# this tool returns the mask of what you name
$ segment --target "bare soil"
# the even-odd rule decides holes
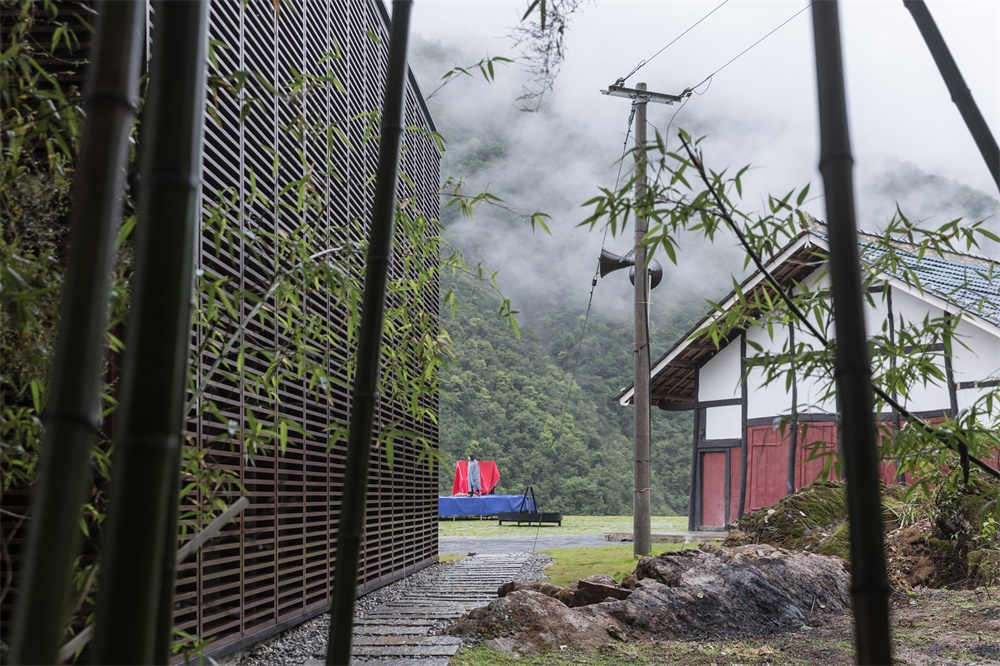
[[[622,582],[622,587],[641,592],[626,601],[587,597],[607,585],[590,585],[587,590],[534,590],[562,601],[566,606],[520,597],[502,612],[469,617],[465,635],[482,633],[483,645],[462,651],[450,662],[455,666],[516,663],[527,666],[558,663],[731,665],[740,664],[855,664],[854,619],[846,584],[804,575],[817,563],[838,558],[842,564],[850,557],[842,483],[818,483],[732,524],[724,549],[701,546],[711,556],[722,556],[724,566],[694,571],[689,563],[706,559],[704,555],[666,555],[643,559],[635,573]],[[1000,543],[978,535],[984,509],[999,496],[996,481],[975,479],[973,483],[952,495],[937,493],[932,504],[917,512],[899,487],[884,488],[883,503],[887,573],[892,591],[890,601],[894,664],[1000,664]],[[670,588],[645,607],[638,580],[656,580]],[[747,572],[764,564],[783,567],[763,584],[753,583]],[[742,588],[764,606],[734,605]],[[797,569],[791,567],[791,561],[807,554],[823,555]],[[793,610],[779,621],[766,617],[782,604]],[[586,625],[569,607],[601,622]],[[771,599],[760,591],[766,588],[782,592],[786,597]],[[802,599],[823,599],[822,611]],[[642,570],[655,562],[660,572]],[[755,553],[766,562],[752,561]],[[788,621],[802,615],[806,621]]]
[[[585,650],[576,649],[571,645],[533,657],[513,658],[482,646],[463,650],[451,660],[451,666],[469,666],[481,664],[517,664],[521,666],[540,666],[544,664],[589,664],[593,665],[680,664],[696,666],[718,666],[771,664],[836,666],[855,664],[853,615],[848,611],[824,615],[822,624],[760,638],[742,639],[647,641],[616,642]],[[921,666],[939,665],[1000,664],[1000,590],[947,590],[925,589],[917,592],[892,594],[891,603],[894,664]]]

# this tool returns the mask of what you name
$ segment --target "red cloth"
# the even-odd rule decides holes
[[[481,483],[481,492],[486,495],[496,486],[500,479],[499,471],[494,461],[479,460]],[[452,495],[468,494],[467,460],[459,460],[456,465],[455,475],[453,485]]]

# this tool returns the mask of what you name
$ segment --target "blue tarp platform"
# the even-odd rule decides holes
[[[449,496],[439,496],[439,517],[470,516],[479,516],[494,515],[505,512],[517,512],[521,506],[523,495],[489,495],[473,497]],[[524,511],[536,511],[533,499],[530,495],[524,503]]]

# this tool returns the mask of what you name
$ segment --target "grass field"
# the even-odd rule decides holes
[[[468,537],[483,536],[523,536],[534,533],[568,535],[600,535],[619,532],[632,533],[633,516],[564,516],[561,526],[551,525],[498,525],[496,519],[467,519],[459,520],[441,519],[439,523],[439,535]],[[662,516],[651,518],[651,533],[683,532],[687,530],[687,516]]]
[[[625,576],[634,572],[636,565],[632,544],[618,546],[604,546],[597,548],[561,548],[540,551],[556,560],[546,568],[545,572],[548,577],[545,581],[564,587],[593,574],[604,574],[612,576],[620,583]],[[652,544],[652,555],[657,555],[663,552],[698,547],[694,542],[689,544]]]

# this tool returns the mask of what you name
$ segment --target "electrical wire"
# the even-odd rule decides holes
[[[580,336],[578,342],[573,365],[558,423],[560,424],[560,433],[564,432],[563,425],[567,410],[570,396],[575,381],[575,377],[579,364],[582,348],[586,333],[593,302],[593,297],[598,281],[599,267],[592,280],[587,308]],[[536,547],[541,525],[541,521],[539,521],[532,548],[533,553]],[[536,505],[535,510],[539,510]]]
[[[650,61],[659,55],[698,25],[705,20],[723,6],[730,0],[723,0],[723,2],[717,6],[658,51],[652,56],[647,59],[643,60],[630,72],[619,80],[619,85],[623,85],[625,81],[629,78]]]
[[[812,6],[811,2],[765,35],[745,49],[740,53],[710,74],[697,84],[688,88],[686,92],[695,90],[731,64],[772,35],[785,25],[808,9]]]
[[[635,115],[636,111],[635,106],[635,101],[633,100],[630,113],[627,124],[627,129],[623,145],[622,154],[619,160],[618,173],[617,171],[615,186],[613,191],[617,192],[620,181],[624,160],[627,153],[628,143]],[[605,225],[604,233],[602,240],[602,248],[608,236],[609,227]],[[595,274],[595,281],[598,275]]]

